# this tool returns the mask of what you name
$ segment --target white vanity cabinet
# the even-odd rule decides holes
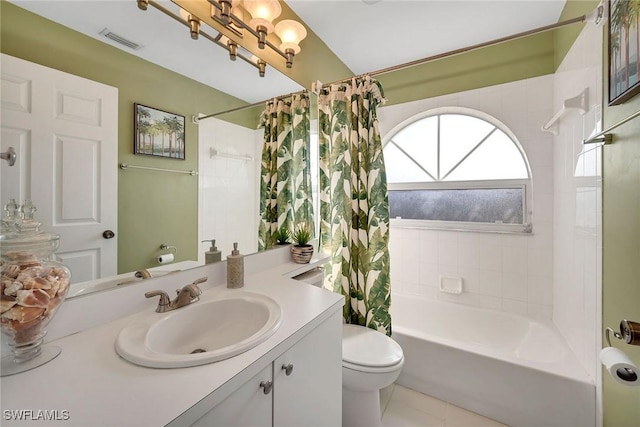
[[[272,398],[273,390],[270,390],[268,394],[264,394],[264,388],[260,386],[261,383],[266,384],[272,381],[272,372],[273,368],[271,363],[251,379],[234,392],[227,398],[197,421],[192,426],[212,427],[216,426],[225,427],[272,427]]]
[[[270,364],[199,419],[191,426],[258,427],[266,426],[287,427],[340,426],[342,413],[342,343],[342,323],[341,312],[337,311],[330,317],[278,357]],[[271,391],[266,395],[264,386],[271,380]]]

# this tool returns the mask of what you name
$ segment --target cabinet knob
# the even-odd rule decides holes
[[[291,375],[291,374],[293,370],[293,364],[283,364],[282,366],[282,370],[284,370],[286,375],[287,376]]]
[[[270,394],[271,391],[273,387],[273,385],[272,381],[263,381],[261,382],[260,383],[260,387],[263,388],[263,392],[265,395]]]

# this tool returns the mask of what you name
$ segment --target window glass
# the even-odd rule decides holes
[[[530,177],[527,162],[519,144],[509,130],[497,121],[483,113],[461,108],[448,108],[446,113],[436,109],[432,115],[428,113],[391,133],[384,145],[384,152],[389,188],[390,217],[401,220],[431,221],[441,225],[450,222],[457,225],[468,223],[471,229],[476,229],[480,223],[490,230],[494,227],[516,227],[515,231],[531,231],[527,202],[530,197]]]

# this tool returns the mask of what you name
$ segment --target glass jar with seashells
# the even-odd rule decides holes
[[[3,336],[13,353],[2,358],[0,376],[6,376],[26,371],[44,364],[55,358],[61,352],[60,348],[52,346],[42,346],[47,326],[64,299],[68,291],[71,277],[70,270],[61,263],[50,259],[54,251],[58,248],[60,236],[40,230],[40,223],[34,219],[35,206],[28,200],[19,208],[20,218],[11,221],[3,220],[0,238],[0,276],[1,280],[0,307],[0,324]]]

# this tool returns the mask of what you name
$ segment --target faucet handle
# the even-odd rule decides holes
[[[192,284],[195,285],[205,282],[208,280],[208,277],[202,277],[193,281]]]
[[[158,290],[150,291],[145,293],[145,298],[151,298],[156,296],[160,296],[160,300],[156,309],[156,312],[164,312],[171,302],[169,297],[166,292]]]

